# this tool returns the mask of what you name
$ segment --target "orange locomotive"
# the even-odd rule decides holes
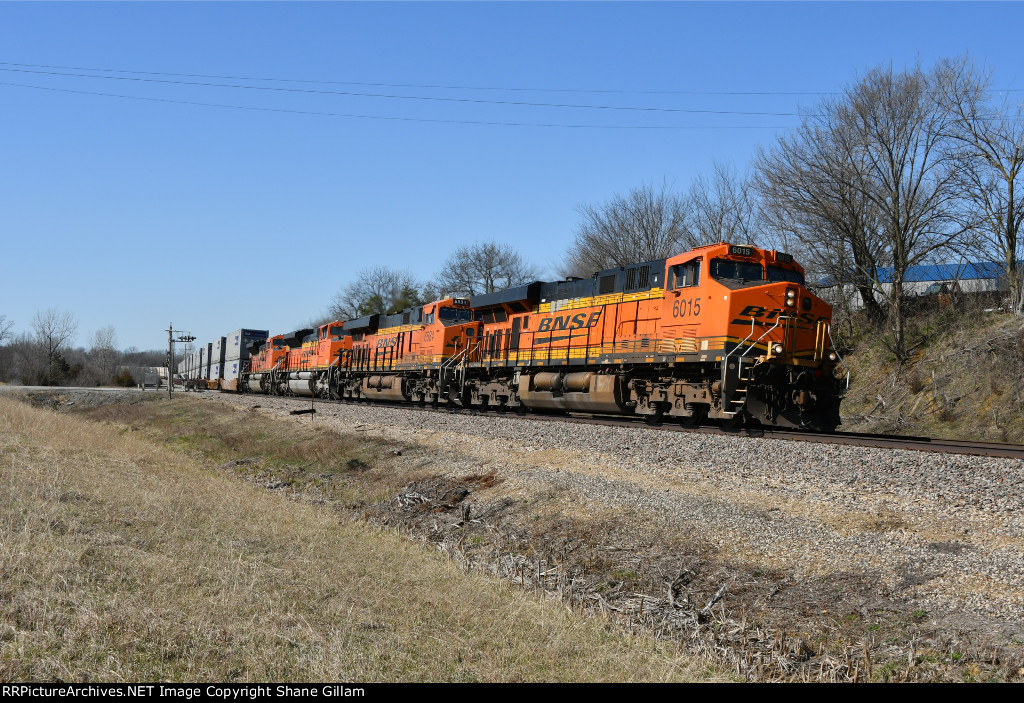
[[[392,315],[374,315],[346,322],[344,327],[352,336],[352,352],[343,367],[338,386],[332,390],[340,398],[418,402],[436,404],[449,401],[462,403],[463,399],[460,389],[465,385],[466,362],[471,351],[478,348],[477,336],[479,329],[468,298],[448,298],[408,309]]]
[[[593,278],[534,284],[472,299],[472,304],[481,321],[478,352],[469,353],[468,393],[471,405],[521,405],[537,409],[642,415],[655,422],[668,415],[693,425],[710,416],[732,427],[746,421],[830,430],[838,426],[841,389],[834,372],[839,359],[829,336],[832,308],[805,288],[802,268],[787,254],[750,247],[715,243],[677,256],[597,273]]]
[[[329,396],[331,387],[336,387],[340,371],[348,352],[352,347],[352,337],[344,331],[344,321],[336,321],[311,329],[299,330],[286,335],[278,335],[267,339],[260,351],[251,357],[248,368],[242,375],[244,389],[253,392],[310,396]]]
[[[731,427],[745,422],[828,430],[838,426],[842,386],[835,373],[839,359],[830,338],[831,307],[805,288],[803,269],[787,254],[725,243],[705,246],[677,256],[599,272],[590,278],[534,283],[470,299],[451,298],[410,308],[394,315],[376,315],[320,327],[318,339],[297,347],[295,338],[272,337],[251,365],[246,388],[279,393],[436,404],[482,408],[642,415],[653,422],[668,417],[690,425],[711,418]]]

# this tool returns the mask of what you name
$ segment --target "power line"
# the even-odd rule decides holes
[[[556,128],[576,129],[641,130],[706,130],[729,129],[790,129],[794,125],[723,125],[701,126],[615,125],[544,123],[420,118],[332,112],[236,105],[106,93],[5,82],[0,82],[0,86],[16,87],[55,92],[143,101],[174,104],[277,113],[379,120],[446,124]]]
[[[545,103],[539,102],[432,96],[420,96],[353,92],[265,86],[257,86],[121,76],[109,76],[9,68],[0,68],[0,71],[43,75],[178,85],[323,95],[330,95],[438,102],[538,107],[665,113],[789,117],[800,116],[796,112],[784,112],[748,111],[628,106],[591,105],[564,103]]]
[[[368,87],[406,88],[425,89],[557,93],[648,95],[712,95],[735,96],[809,96],[838,94],[834,91],[709,91],[687,90],[640,90],[518,87],[498,87],[432,84],[371,82],[253,77],[226,75],[164,72],[86,67],[74,67],[8,62],[0,62],[0,66],[10,66],[64,70],[91,71],[110,73],[122,73],[176,77],[273,82],[301,83],[327,85],[350,85]]]
[[[716,96],[808,96],[841,95],[844,91],[733,91],[604,89],[532,87],[507,86],[503,87],[491,86],[402,83],[259,77],[212,74],[167,72],[104,68],[64,66],[0,61],[0,66],[13,66],[17,67],[133,74],[175,77],[313,84],[318,85],[345,85],[371,87],[507,92],[645,95],[693,95]],[[991,89],[995,92],[1023,92],[1024,88]]]

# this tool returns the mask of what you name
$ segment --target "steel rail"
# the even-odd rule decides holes
[[[916,436],[888,435],[848,432],[823,433],[796,429],[756,426],[725,428],[712,425],[687,426],[664,421],[651,425],[641,417],[612,416],[575,413],[564,415],[540,413],[520,414],[512,411],[500,412],[488,411],[475,408],[450,408],[443,406],[436,408],[409,403],[383,401],[335,400],[317,398],[315,402],[357,406],[363,404],[422,412],[451,412],[470,415],[490,415],[520,420],[546,422],[555,421],[614,427],[646,428],[652,431],[666,431],[695,434],[785,440],[872,448],[893,449],[1002,458],[1024,459],[1024,445]],[[250,397],[305,401],[306,397],[298,397],[248,393]]]

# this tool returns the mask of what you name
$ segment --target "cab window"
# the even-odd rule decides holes
[[[441,321],[445,326],[473,321],[473,310],[461,309],[446,307],[439,310],[438,316]]]
[[[670,267],[668,286],[671,289],[675,289],[699,286],[700,259],[692,261]]]
[[[711,264],[711,276],[715,279],[731,279],[741,281],[764,281],[764,268],[758,263],[720,259],[712,259]]]
[[[783,281],[804,284],[804,276],[800,272],[783,268],[782,267],[769,265],[767,268],[767,278],[771,281]]]

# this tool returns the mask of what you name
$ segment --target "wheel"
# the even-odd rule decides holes
[[[664,413],[663,409],[659,407],[654,414],[645,416],[645,423],[653,426],[661,424],[663,419]]]
[[[690,428],[699,426],[702,421],[701,413],[694,413],[693,415],[687,416],[682,416],[680,419],[680,424],[684,427],[688,427]]]

